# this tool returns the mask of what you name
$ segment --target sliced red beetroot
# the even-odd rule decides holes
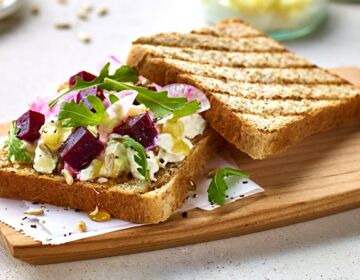
[[[45,116],[41,113],[30,110],[25,113],[19,118],[17,119],[16,124],[19,129],[17,133],[17,137],[21,140],[26,140],[31,142],[36,140],[40,138],[40,129],[43,125],[45,122]]]
[[[62,145],[59,150],[59,155],[64,161],[67,164],[72,168],[78,171],[86,167],[91,161],[97,157],[103,152],[104,148],[104,144],[100,141],[91,133],[87,129],[83,127],[79,127],[74,131]]]
[[[153,147],[155,143],[155,139],[158,135],[158,132],[155,126],[153,121],[148,113],[144,113],[133,117],[129,117],[126,121],[115,128],[113,132],[117,134],[123,135],[127,135],[143,145],[147,149]]]
[[[76,103],[84,102],[83,103],[84,105],[91,110],[93,110],[94,109],[90,103],[88,102],[87,97],[88,96],[90,95],[99,97],[102,100],[106,99],[102,89],[96,86],[94,87],[89,88],[79,91],[79,92],[76,97]]]
[[[69,86],[72,87],[76,82],[76,78],[78,77],[83,80],[89,82],[95,80],[97,77],[94,75],[90,73],[85,71],[82,71],[70,77],[69,82]]]

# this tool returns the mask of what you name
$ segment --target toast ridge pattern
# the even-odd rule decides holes
[[[140,38],[135,41],[128,58],[128,64],[138,69],[140,74],[162,85],[172,83],[187,83],[199,88],[207,94],[213,108],[205,114],[212,126],[227,140],[254,158],[262,159],[286,149],[291,144],[299,141],[307,136],[330,128],[345,122],[360,118],[360,90],[335,74],[319,67],[298,56],[249,25],[239,20],[226,20],[210,27],[205,27],[187,34],[177,33],[159,34]]]

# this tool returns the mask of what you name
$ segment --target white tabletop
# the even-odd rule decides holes
[[[0,279],[77,279],[185,279],[360,279],[360,209],[308,222],[277,229],[219,241],[134,255],[45,266],[30,266],[11,257],[1,248],[0,253]],[[55,0],[39,1],[27,2],[24,10],[16,16],[5,21],[0,21],[0,85],[1,99],[0,122],[15,118],[25,110],[25,106],[37,95],[44,95],[54,92],[60,82],[66,80],[69,75],[83,69],[92,69],[109,54],[116,54],[124,58],[129,48],[131,40],[140,35],[163,31],[185,31],[202,26],[203,20],[199,4],[193,0],[137,0],[109,0],[100,2],[109,7],[109,15],[102,18],[94,16],[87,22],[76,22],[76,29],[90,33],[93,43],[86,45],[79,41],[74,30],[56,30],[53,24],[61,22],[73,22],[75,11],[83,2],[74,0],[71,7],[58,5]],[[309,37],[289,42],[286,45],[300,54],[325,67],[353,65],[360,66],[360,5],[352,4],[332,4],[328,22],[317,32]],[[30,16],[30,3],[39,3],[41,8],[39,16]]]

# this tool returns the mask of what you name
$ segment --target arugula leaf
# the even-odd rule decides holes
[[[81,101],[78,105],[73,99],[69,103],[65,102],[62,103],[59,113],[58,118],[62,123],[62,127],[68,127],[89,126],[87,125],[95,126],[99,124],[102,119],[104,115],[106,110],[104,105],[100,98],[93,96],[87,96],[87,100],[92,106],[95,110],[95,113],[88,108]]]
[[[120,91],[123,90],[134,90],[138,92],[136,99],[138,102],[143,104],[151,110],[154,114],[156,118],[163,118],[171,114],[175,111],[184,108],[186,101],[186,97],[179,97],[175,98],[169,97],[168,98],[167,91],[155,92],[143,87],[134,86],[111,79],[105,78],[104,82],[110,87],[114,90]]]
[[[124,136],[118,137],[115,136],[111,139],[118,140],[121,142],[125,145],[125,147],[133,149],[136,153],[135,157],[134,158],[136,163],[140,166],[138,169],[139,173],[147,180],[149,179],[149,174],[147,162],[147,156],[145,150],[145,148],[138,142],[132,138],[128,136]]]
[[[113,75],[110,75],[109,72],[110,63],[107,63],[101,70],[97,78],[92,81],[87,82],[83,80],[78,76],[74,85],[67,91],[59,96],[49,104],[49,108],[53,108],[60,99],[64,96],[73,91],[79,90],[83,90],[90,87],[98,86],[102,88],[107,89],[106,85],[104,83],[104,78],[110,78],[120,82],[136,82],[138,79],[138,75],[137,71],[132,68],[128,66],[124,65],[117,69]]]
[[[192,101],[190,102],[185,104],[181,109],[176,109],[178,110],[173,111],[174,118],[177,119],[181,118],[182,117],[190,115],[194,113],[200,109],[200,104],[196,101]]]
[[[16,125],[16,124],[15,120],[11,123],[11,127],[9,131],[9,135],[7,140],[5,141],[5,145],[8,146],[8,160],[11,162],[27,163],[31,162],[31,158],[29,154],[24,147],[24,145],[23,141],[22,141],[16,137],[16,133],[20,130],[19,129]]]
[[[228,185],[225,180],[225,177],[232,176],[237,176],[241,178],[249,178],[248,174],[236,169],[227,167],[228,168],[224,168],[220,169],[215,173],[207,191],[208,193],[208,198],[210,202],[214,202],[218,204],[219,205],[224,205],[225,203],[225,194],[228,189]]]
[[[119,99],[116,95],[112,94],[110,94],[109,97],[109,99],[111,103],[112,104],[116,103]]]
[[[121,67],[116,70],[114,74],[108,77],[117,81],[124,82],[131,82],[136,83],[138,80],[138,76],[139,78],[138,72],[134,69],[126,65],[122,65]]]

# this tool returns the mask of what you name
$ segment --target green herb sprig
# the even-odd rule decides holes
[[[156,118],[163,118],[171,114],[176,111],[180,113],[182,109],[188,110],[189,109],[186,105],[186,97],[180,97],[172,98],[174,97],[169,97],[167,91],[154,92],[146,88],[137,86],[131,85],[108,78],[104,79],[104,83],[114,90],[116,91],[129,90],[134,90],[138,92],[136,99],[138,102],[143,104],[153,112]]]
[[[147,157],[145,149],[141,144],[132,138],[128,136],[123,136],[117,137],[119,136],[113,136],[112,139],[115,140],[119,141],[125,145],[125,147],[130,148],[136,152],[135,156],[134,157],[135,161],[139,166],[138,170],[141,175],[146,179],[144,180],[149,180],[149,173],[148,168]]]
[[[178,118],[195,113],[196,111],[200,109],[200,104],[196,101],[187,102],[186,97],[169,97],[167,91],[155,92],[146,88],[130,84],[138,81],[138,73],[130,67],[126,66],[122,66],[112,75],[109,74],[109,69],[110,63],[107,63],[100,72],[99,76],[92,81],[88,82],[77,77],[74,85],[67,91],[59,96],[49,104],[50,108],[54,107],[61,98],[71,92],[77,90],[83,90],[92,87],[97,86],[103,89],[111,91],[133,90],[138,93],[136,98],[137,102],[143,104],[153,112],[156,118],[163,118],[172,114],[174,115],[174,118]],[[91,114],[82,107],[84,106],[76,107],[73,102],[70,102],[71,105],[64,105],[63,111],[67,111],[69,108],[71,112],[76,108],[78,108],[86,119],[94,121],[96,119],[95,115]],[[111,93],[109,97],[111,103],[113,104],[117,102],[119,98],[115,95]]]
[[[5,142],[5,146],[8,147],[8,160],[11,162],[16,161],[14,162],[21,163],[27,163],[31,162],[31,157],[27,151],[24,147],[24,145],[23,141],[22,141],[16,137],[16,133],[20,130],[19,129],[16,125],[16,121],[13,121],[10,128],[8,138]]]
[[[95,112],[92,111],[81,102],[78,105],[73,99],[69,102],[62,102],[58,116],[58,120],[62,121],[62,126],[65,127],[93,126],[98,125],[101,121],[105,113],[106,109],[101,99],[95,96],[86,96],[88,102],[90,103],[95,110]]]
[[[109,71],[110,63],[107,63],[101,70],[97,78],[92,81],[84,81],[78,76],[74,85],[67,91],[60,95],[48,105],[52,109],[62,97],[73,91],[77,91],[86,89],[91,87],[98,86],[102,88],[107,89],[107,87],[104,83],[105,78],[109,78],[119,82],[132,82],[134,83],[138,81],[138,75],[137,71],[132,68],[128,66],[124,65],[117,69],[113,75],[110,75]]]
[[[213,177],[211,182],[207,191],[208,193],[208,198],[210,202],[213,202],[219,205],[224,205],[225,203],[226,192],[228,189],[228,185],[226,181],[225,180],[226,177],[231,176],[236,176],[242,178],[249,178],[248,174],[236,169],[227,167],[228,168],[223,168],[218,170]]]

